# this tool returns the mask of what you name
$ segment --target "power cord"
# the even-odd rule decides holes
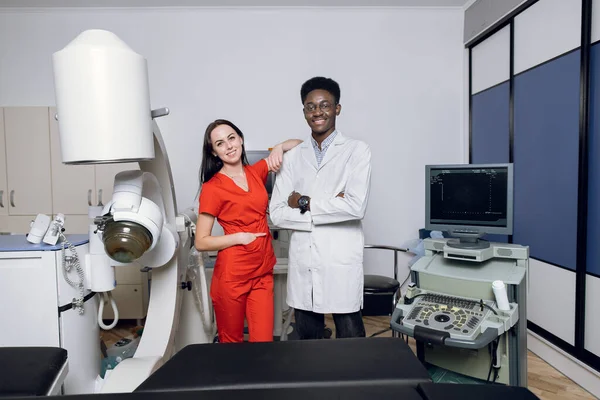
[[[79,291],[79,297],[73,299],[73,307],[77,309],[79,315],[83,315],[84,311],[84,283],[85,275],[80,263],[76,249],[66,238],[61,229],[58,233],[61,239],[61,243],[62,263],[63,267],[62,269],[64,278],[68,284]],[[78,276],[78,282],[74,282],[69,278],[68,274],[74,266],[74,268]],[[66,256],[66,250],[65,245],[66,245],[71,254],[70,256]]]
[[[497,351],[499,344],[500,337],[499,337],[494,341],[489,344],[488,349],[490,349],[490,354],[491,360],[487,378],[486,383],[490,383],[490,378],[492,370],[493,369],[495,370],[493,383],[495,383],[498,377],[499,373],[499,367],[494,367],[497,363],[498,362],[497,357]]]

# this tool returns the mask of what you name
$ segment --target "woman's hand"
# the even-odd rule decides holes
[[[280,168],[283,160],[283,156],[284,150],[282,144],[279,144],[274,147],[269,155],[266,160],[270,171],[277,172]]]
[[[257,237],[266,236],[266,233],[255,233],[243,232],[239,232],[235,234],[238,244],[243,245],[247,245],[253,242]]]

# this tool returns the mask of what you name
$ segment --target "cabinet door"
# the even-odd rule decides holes
[[[7,162],[7,172],[9,215],[35,215],[39,213],[52,214],[52,192],[48,111],[48,107],[9,107],[4,109],[4,119]]]
[[[51,107],[48,115],[50,130],[52,177],[52,204],[54,213],[87,215],[89,206],[95,203],[95,170],[93,165],[66,165],[62,163],[62,158],[58,123],[54,117],[56,113],[56,109]]]
[[[123,163],[121,164],[104,164],[96,165],[96,205],[105,205],[111,200],[114,184],[114,178],[117,173],[128,170],[139,170],[139,163]]]
[[[0,233],[24,234],[28,234],[30,230],[30,226],[33,220],[34,221],[36,217],[35,215],[27,216],[8,216],[0,215]]]
[[[130,265],[124,266],[115,266],[115,272],[117,285],[126,284],[138,284],[143,283],[142,279],[142,275],[146,277],[147,282],[147,273],[141,272],[142,265],[135,262]]]
[[[115,289],[112,290],[111,294],[116,303],[119,315],[119,319],[141,319],[146,316],[144,311],[142,287],[141,285],[134,285],[125,284],[121,285],[117,285]],[[114,317],[114,313],[110,304],[104,304],[103,319],[112,320]]]
[[[46,251],[34,252],[0,252],[0,291],[3,297],[3,306],[0,310],[0,319],[2,326],[0,333],[0,346],[16,347],[25,346],[60,346],[56,276],[54,257],[54,252]]]
[[[4,114],[3,109],[0,108],[0,215],[8,215],[8,192],[7,188],[6,165],[5,135],[4,132]]]
[[[89,227],[92,222],[88,215],[77,215],[65,214],[65,234],[89,234]]]

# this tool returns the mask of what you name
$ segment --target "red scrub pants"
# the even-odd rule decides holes
[[[243,342],[244,336],[244,317],[248,323],[249,342],[268,342],[273,341],[274,318],[273,287],[273,276],[271,272],[262,276],[239,282],[226,282],[223,277],[214,276],[211,285],[211,296],[215,313],[219,339],[220,343]]]

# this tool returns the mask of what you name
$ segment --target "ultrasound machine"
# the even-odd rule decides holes
[[[527,295],[526,283],[529,260],[529,247],[510,243],[513,227],[513,164],[457,165],[426,165],[426,229],[446,232],[449,238],[436,239],[428,238],[424,240],[425,255],[411,266],[411,282],[404,297],[397,303],[390,325],[394,331],[414,338],[417,343],[417,356],[425,364],[478,381],[527,387],[526,299]]]

